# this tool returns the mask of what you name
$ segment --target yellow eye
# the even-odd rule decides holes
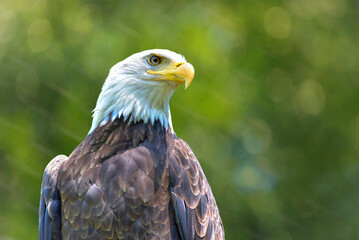
[[[160,64],[162,60],[161,59],[160,57],[156,56],[151,56],[149,59],[149,63],[152,65],[156,65]]]

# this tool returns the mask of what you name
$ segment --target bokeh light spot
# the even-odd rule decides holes
[[[275,179],[257,166],[253,164],[244,164],[244,165],[237,168],[235,172],[235,182],[239,190],[247,192],[266,191],[272,189],[275,183]]]
[[[264,24],[266,32],[272,37],[276,39],[282,39],[286,38],[290,35],[292,27],[292,23],[291,18],[288,12],[282,8],[280,7],[272,7],[266,11],[264,18]]]
[[[325,104],[326,99],[326,95],[325,92],[319,83],[315,82],[317,81],[307,80],[309,81],[306,81],[301,84],[297,93],[297,98],[300,106],[303,111],[304,112],[311,115],[315,115],[319,114],[322,110]]]
[[[53,37],[53,33],[52,28],[48,20],[44,19],[38,19],[29,26],[27,33],[27,42],[30,48],[33,52],[39,52],[44,50],[48,48],[51,43],[52,37]]]
[[[247,123],[243,130],[243,142],[246,149],[249,153],[254,154],[258,154],[263,152],[269,147],[271,140],[271,131],[267,124],[263,121],[259,120],[251,120],[251,121]]]

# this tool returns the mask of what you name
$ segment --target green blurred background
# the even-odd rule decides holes
[[[85,137],[91,125],[91,111],[94,107],[102,85],[111,66],[133,53],[152,48],[166,48],[182,54],[195,66],[196,76],[188,91],[178,88],[171,101],[172,116],[176,133],[189,143],[202,165],[217,200],[228,239],[359,239],[359,78],[359,13],[359,5],[357,0],[180,1],[91,1],[1,0],[0,5],[0,239],[36,239],[38,219],[37,211],[43,170],[49,161],[58,154],[69,154]]]

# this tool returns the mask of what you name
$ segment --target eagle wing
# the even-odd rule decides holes
[[[39,240],[53,240],[62,238],[61,229],[61,204],[59,192],[57,186],[57,182],[58,172],[60,167],[62,163],[69,158],[63,155],[59,155],[49,162],[45,170],[42,183],[41,192],[39,211]]]
[[[178,230],[183,240],[202,239],[224,239],[224,230],[217,206],[213,194],[201,167],[198,161],[190,148],[183,140],[176,138],[174,142],[174,146],[169,157],[170,180],[171,203],[173,208]]]

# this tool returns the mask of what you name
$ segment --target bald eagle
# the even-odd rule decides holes
[[[171,120],[169,101],[176,87],[182,84],[187,88],[191,83],[194,75],[194,68],[183,56],[168,50],[155,49],[137,53],[118,63],[112,67],[100,93],[93,115],[92,126],[86,138],[69,156],[59,155],[48,164],[43,175],[39,212],[39,239],[170,239],[174,240],[205,239],[224,239],[224,230],[214,196],[198,161],[188,145],[174,133]]]

